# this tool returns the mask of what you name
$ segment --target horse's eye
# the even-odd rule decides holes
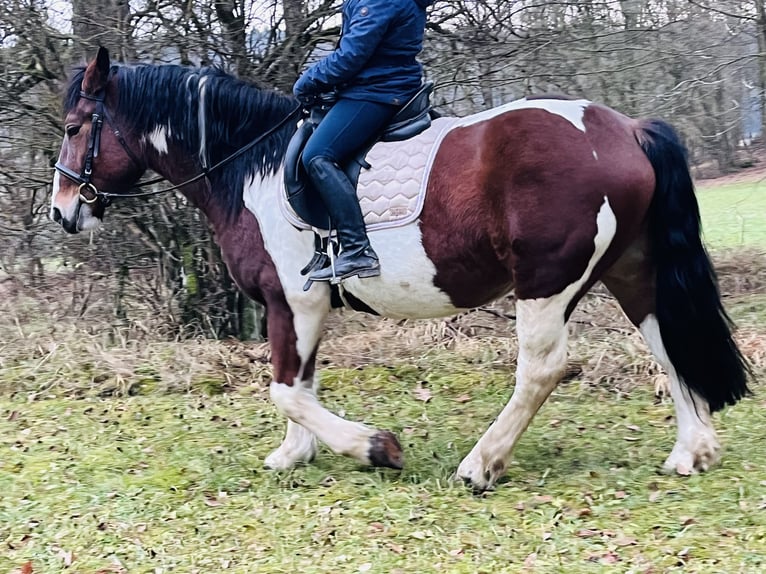
[[[66,135],[69,137],[72,137],[78,134],[80,130],[81,126],[79,125],[69,125],[65,127],[66,131]]]

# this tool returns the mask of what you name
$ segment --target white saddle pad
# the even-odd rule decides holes
[[[437,118],[432,123],[431,127],[413,138],[399,142],[378,142],[365,157],[372,168],[361,170],[357,191],[364,218],[369,231],[406,225],[418,218],[424,204],[429,174],[436,154],[444,137],[459,122],[461,118]],[[301,229],[312,229],[294,211],[288,202],[284,188],[279,200],[281,211],[291,224]]]

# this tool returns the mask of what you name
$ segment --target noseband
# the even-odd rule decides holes
[[[99,154],[102,130],[104,121],[108,123],[114,135],[133,162],[138,166],[144,166],[141,161],[130,148],[119,130],[115,126],[104,104],[105,98],[105,92],[102,88],[96,95],[90,95],[81,90],[79,95],[82,98],[96,102],[96,106],[91,119],[92,124],[90,138],[82,170],[79,174],[75,171],[57,161],[54,167],[60,173],[79,185],[78,191],[80,200],[87,204],[93,204],[100,198],[106,207],[111,203],[111,198],[116,195],[99,191],[91,181],[93,161]]]
[[[303,111],[303,107],[300,103],[286,116],[273,127],[252,141],[211,167],[204,169],[199,174],[180,184],[154,191],[126,194],[99,191],[92,182],[92,168],[94,158],[98,157],[104,120],[108,123],[114,135],[133,162],[138,166],[145,169],[144,163],[133,153],[119,130],[115,126],[105,106],[105,90],[101,89],[96,95],[90,95],[81,90],[79,96],[97,103],[92,116],[92,123],[91,134],[82,170],[80,174],[57,161],[54,167],[58,172],[79,185],[78,192],[81,201],[87,204],[92,204],[100,199],[105,207],[111,204],[112,199],[117,197],[128,198],[135,198],[152,196],[176,190],[198,181],[208,176],[212,172],[236,159],[247,151],[285,126],[292,118],[296,117]],[[161,177],[133,186],[137,188],[149,186],[165,179]]]

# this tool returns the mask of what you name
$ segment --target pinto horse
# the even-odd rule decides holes
[[[459,466],[456,475],[480,491],[489,488],[505,473],[515,444],[563,375],[567,354],[567,322],[578,301],[599,279],[611,291],[669,376],[678,427],[677,441],[665,463],[666,470],[688,473],[706,469],[718,460],[720,448],[710,414],[746,396],[751,371],[731,336],[731,325],[720,300],[714,269],[701,242],[698,207],[684,149],[672,127],[660,120],[634,120],[606,107],[583,100],[542,98],[518,101],[463,119],[441,141],[432,163],[422,213],[408,225],[371,232],[370,238],[381,261],[381,277],[347,280],[340,286],[341,300],[394,319],[448,316],[514,293],[519,346],[514,390],[508,403]],[[273,367],[270,398],[287,420],[285,441],[264,460],[267,468],[286,469],[315,457],[317,440],[365,464],[402,468],[402,451],[395,434],[338,417],[318,402],[315,362],[324,321],[334,302],[329,284],[316,284],[306,292],[300,270],[315,252],[313,235],[290,224],[278,208],[286,146],[297,126],[294,99],[247,83],[214,69],[161,65],[116,66],[102,48],[93,62],[75,72],[65,97],[65,134],[54,179],[51,217],[71,233],[93,228],[100,222],[113,195],[126,195],[149,168],[165,178],[207,215],[233,279],[245,293],[266,305]],[[229,162],[219,169],[205,168],[222,160]],[[225,159],[255,140],[235,158]]]

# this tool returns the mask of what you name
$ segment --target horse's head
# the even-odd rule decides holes
[[[85,70],[75,76],[65,103],[64,118],[65,135],[56,167],[50,216],[70,233],[97,227],[108,203],[108,198],[102,192],[118,193],[127,191],[139,179],[146,169],[144,161],[133,150],[141,150],[137,137],[128,130],[122,131],[115,121],[124,119],[114,115],[118,100],[116,76],[112,72],[108,51],[100,47],[96,58],[86,66]]]

